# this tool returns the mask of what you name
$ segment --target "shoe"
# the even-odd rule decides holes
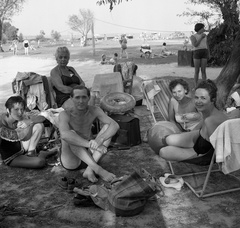
[[[73,203],[74,205],[80,207],[78,206],[86,207],[95,206],[95,205],[91,197],[90,196],[86,196],[78,194],[76,194],[73,199]]]
[[[73,190],[74,188],[79,186],[79,183],[75,180],[77,179],[71,178],[69,178],[67,182],[67,192],[69,193],[73,193]]]
[[[180,191],[184,183],[183,179],[181,177],[167,173],[163,175],[165,176],[164,177],[160,177],[159,179],[161,183],[164,187],[169,187],[174,188],[179,191]]]
[[[62,177],[58,182],[58,184],[62,189],[67,190],[68,186],[68,181],[67,177]]]

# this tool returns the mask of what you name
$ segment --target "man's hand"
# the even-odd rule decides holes
[[[89,148],[94,150],[98,150],[96,149],[100,146],[96,140],[90,140],[89,143]]]

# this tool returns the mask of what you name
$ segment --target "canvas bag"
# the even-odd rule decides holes
[[[92,185],[87,189],[83,190],[75,188],[73,191],[85,196],[90,196],[96,205],[104,210],[110,210],[118,216],[128,217],[136,215],[143,211],[144,207],[146,203],[149,198],[155,195],[165,195],[158,180],[155,178],[144,169],[140,169],[140,171],[135,171],[128,175],[118,178],[111,182],[108,186],[100,185]]]
[[[108,194],[108,198],[109,210],[116,214],[116,216],[121,216],[125,217],[132,216],[136,215],[142,212],[148,199],[158,193],[163,192],[163,191],[158,181],[144,169],[140,169],[140,172],[135,171],[129,175],[120,178],[113,183],[112,184],[112,188]]]

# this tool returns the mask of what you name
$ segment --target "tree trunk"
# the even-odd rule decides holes
[[[92,44],[93,52],[93,56],[95,56],[95,41],[94,28],[94,24],[93,22],[91,27],[92,35]]]
[[[232,52],[228,61],[220,73],[221,74],[217,77],[216,82],[218,89],[218,93],[217,100],[216,104],[219,109],[224,109],[225,104],[230,91],[236,82],[236,81],[240,74],[240,54],[239,56],[240,50],[240,32],[238,32],[233,44],[233,48]]]
[[[2,47],[2,41],[3,27],[3,20],[0,19],[0,52],[4,52],[3,48]]]

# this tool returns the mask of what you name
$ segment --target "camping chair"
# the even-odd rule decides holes
[[[210,193],[206,193],[206,189],[209,182],[209,178],[211,173],[216,172],[222,172],[221,164],[218,165],[218,169],[212,169],[215,162],[216,157],[216,153],[218,150],[211,150],[202,156],[196,158],[180,161],[184,163],[194,164],[200,166],[208,166],[207,171],[195,172],[188,173],[184,174],[178,174],[183,177],[186,184],[195,195],[199,198],[204,198],[212,196],[240,190],[240,187],[237,187],[225,190],[217,191]],[[170,80],[158,79],[153,79],[155,80],[150,80],[144,83],[143,84],[143,88],[144,94],[148,108],[150,111],[152,116],[155,124],[157,122],[154,113],[154,109],[153,105],[156,105],[162,116],[163,116],[164,120],[168,120],[168,104],[171,97],[171,93],[168,87]],[[189,182],[185,180],[188,177],[201,175],[206,174],[203,185],[200,190],[195,189]],[[172,174],[175,174],[172,163],[168,162],[169,167]],[[235,178],[239,181],[238,177],[232,176]],[[227,123],[222,123],[225,124]]]
[[[121,73],[123,84],[125,94],[126,93],[132,94],[133,78],[136,74],[137,69],[138,67],[131,61],[127,61],[129,62],[125,62],[118,64],[116,64],[113,69],[114,72],[120,72],[120,75]]]

